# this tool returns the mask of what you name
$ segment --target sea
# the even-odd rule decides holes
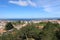
[[[9,18],[5,19],[0,19],[1,20],[13,21],[26,21],[37,20],[60,20],[60,18]]]

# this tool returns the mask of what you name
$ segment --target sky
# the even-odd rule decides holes
[[[0,0],[0,18],[51,18],[60,17],[60,0]]]

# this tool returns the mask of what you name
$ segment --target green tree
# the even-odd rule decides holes
[[[15,27],[10,23],[12,22],[8,22],[5,27],[6,30],[10,30],[11,29]]]
[[[26,39],[27,40],[29,39],[27,38],[38,38],[39,36],[40,31],[41,33],[40,29],[37,28],[33,25],[29,25],[20,29],[20,37],[22,37]]]
[[[49,22],[44,26],[43,31],[42,40],[57,40],[56,36],[55,35],[56,32],[59,27],[59,24],[57,23],[53,23]]]

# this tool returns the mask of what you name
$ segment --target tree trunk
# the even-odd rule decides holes
[[[28,40],[27,34],[26,36],[26,40]]]

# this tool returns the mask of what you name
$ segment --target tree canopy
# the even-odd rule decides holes
[[[8,22],[5,26],[6,31],[7,30],[9,30],[13,28],[15,27],[10,23],[12,22]]]

